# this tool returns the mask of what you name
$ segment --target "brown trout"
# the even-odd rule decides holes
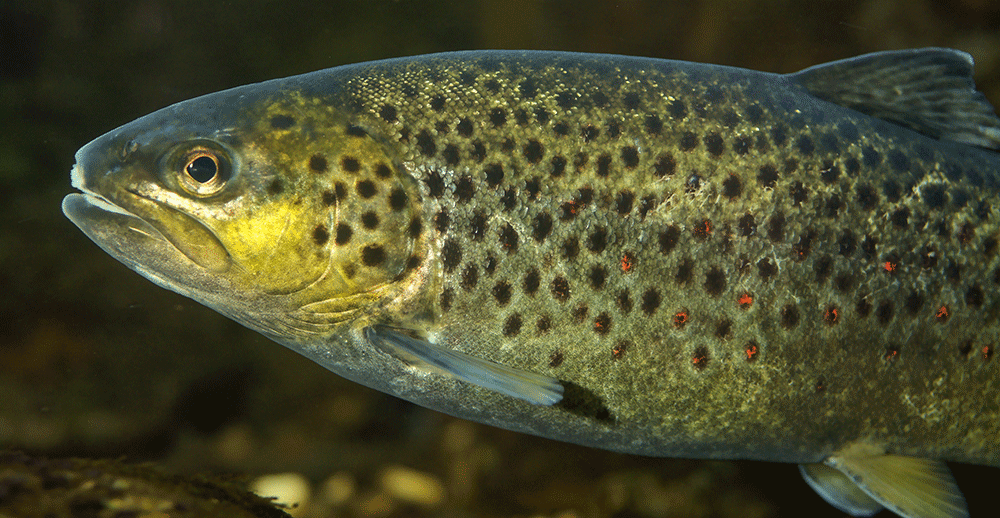
[[[169,106],[98,138],[79,150],[63,212],[105,251],[159,285],[191,297],[352,380],[453,416],[569,442],[642,455],[798,462],[808,483],[828,501],[850,514],[867,517],[885,507],[903,516],[967,516],[966,505],[944,461],[1000,466],[1000,359],[994,359],[1000,326],[997,192],[1000,188],[1000,120],[972,82],[972,59],[958,50],[928,49],[866,55],[783,75],[677,61],[576,53],[488,51],[452,53],[357,64],[232,89]]]

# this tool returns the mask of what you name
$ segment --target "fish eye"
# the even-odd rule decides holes
[[[214,150],[200,148],[188,152],[180,163],[183,164],[180,174],[181,184],[189,193],[199,196],[210,196],[216,194],[225,186],[228,179],[227,166],[224,157]]]

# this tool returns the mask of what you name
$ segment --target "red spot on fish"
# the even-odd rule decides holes
[[[891,363],[898,359],[900,354],[900,350],[898,346],[893,345],[888,347],[885,354],[883,358],[887,363]]]
[[[744,310],[749,309],[752,305],[754,300],[752,295],[748,292],[743,292],[738,298],[738,304],[740,308]]]
[[[621,262],[621,269],[623,273],[627,273],[632,270],[635,262],[635,259],[632,253],[628,252],[625,252],[622,257]]]
[[[612,358],[615,360],[622,358],[626,351],[628,347],[628,342],[623,341],[619,341],[612,350]]]
[[[687,309],[683,309],[674,314],[673,320],[673,324],[676,329],[681,329],[685,326],[689,319],[689,315]]]
[[[994,347],[991,345],[987,345],[982,348],[982,356],[984,361],[989,361],[992,357],[994,353]]]
[[[709,361],[708,350],[704,347],[698,347],[695,351],[692,357],[692,364],[695,368],[699,370],[703,370],[707,365]]]
[[[890,273],[895,272],[895,271],[898,267],[898,263],[890,260],[886,260],[888,261],[885,261],[883,267],[885,271]]]
[[[706,239],[711,236],[712,230],[712,225],[711,221],[706,219],[699,223],[694,226],[693,231],[696,238],[702,239]]]
[[[826,323],[830,325],[833,325],[837,323],[839,319],[839,309],[835,306],[828,306],[824,312],[823,318]]]
[[[949,319],[950,313],[948,308],[944,304],[937,309],[935,313],[935,318],[938,322],[943,324]]]
[[[748,341],[745,347],[746,360],[749,362],[752,362],[756,360],[759,354],[759,348],[757,343],[753,341]]]

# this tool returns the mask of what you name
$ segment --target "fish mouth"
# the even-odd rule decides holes
[[[87,175],[78,160],[71,173],[72,183],[80,192],[67,195],[62,201],[63,213],[92,240],[108,253],[134,270],[162,285],[173,285],[182,278],[189,277],[198,269],[206,273],[218,273],[227,270],[232,265],[228,252],[212,231],[194,218],[164,204],[142,196],[130,189],[118,187],[109,195],[97,192],[87,185]]]

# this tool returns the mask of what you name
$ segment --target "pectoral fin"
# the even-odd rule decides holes
[[[852,516],[859,517],[865,517],[872,516],[884,508],[883,506],[869,496],[844,474],[837,470],[824,464],[809,464],[807,465],[799,465],[800,471],[807,484],[819,494],[826,501],[838,509]]]
[[[365,329],[365,336],[374,345],[383,351],[417,368],[461,380],[494,391],[527,401],[539,405],[552,405],[562,400],[563,386],[554,378],[502,365],[417,338],[412,337],[385,326],[373,326]]]
[[[942,461],[882,453],[870,447],[855,444],[827,458],[823,464],[838,471],[874,501],[901,516],[908,518],[960,518],[969,516],[965,500],[947,466]],[[807,467],[802,470],[807,482],[829,502],[839,508],[856,516],[869,516],[878,510],[862,499],[858,499],[852,490],[843,488],[828,472]],[[870,514],[853,514],[850,505],[858,505],[859,512]],[[822,480],[818,487],[813,483]],[[827,493],[836,495],[831,499]]]

